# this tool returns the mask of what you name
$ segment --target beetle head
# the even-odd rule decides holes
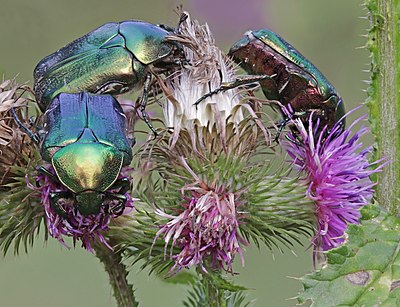
[[[102,205],[104,197],[104,194],[96,191],[85,191],[81,193],[80,193],[75,196],[76,201],[76,205],[79,212],[84,215],[95,214],[99,213],[101,205]]]

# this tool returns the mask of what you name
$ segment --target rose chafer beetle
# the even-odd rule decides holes
[[[291,45],[278,35],[270,30],[266,29],[255,31],[250,31],[245,34],[245,37],[235,43],[229,51],[228,55],[232,57],[246,72],[252,75],[264,75],[271,76],[260,81],[261,87],[266,98],[270,100],[277,100],[285,107],[290,104],[294,112],[294,116],[300,117],[305,124],[308,121],[310,114],[320,121],[319,126],[323,129],[326,125],[329,131],[337,122],[344,127],[345,121],[343,117],[345,114],[344,103],[333,86],[317,68],[298,51]],[[285,118],[283,125],[288,121],[287,115],[282,111]]]
[[[98,94],[120,95],[136,88],[143,88],[140,106],[143,118],[155,134],[154,128],[149,122],[145,111],[152,75],[168,74],[183,63],[184,59],[182,48],[173,39],[173,29],[165,26],[159,26],[142,21],[130,20],[126,21],[108,23],[79,38],[41,60],[37,65],[34,71],[34,90],[40,109],[44,112],[56,95],[63,92],[68,93],[88,92]]]
[[[121,107],[115,98],[110,95],[93,95],[86,93],[71,94],[61,93],[55,97],[49,105],[44,115],[44,125],[45,135],[41,145],[41,155],[43,160],[51,163],[54,173],[41,166],[40,171],[45,173],[52,181],[61,183],[66,189],[62,191],[51,191],[50,202],[53,209],[61,215],[63,214],[63,204],[70,201],[82,215],[98,214],[102,206],[106,213],[118,215],[124,211],[126,201],[125,194],[129,188],[129,180],[119,179],[122,167],[130,164],[132,159],[132,142],[127,138],[126,118]],[[109,192],[115,189],[119,192]]]

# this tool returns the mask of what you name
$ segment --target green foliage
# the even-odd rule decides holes
[[[309,300],[313,302],[312,306],[400,306],[400,300],[400,219],[389,214],[381,208],[371,205],[362,209],[362,219],[360,225],[349,225],[347,231],[348,238],[342,246],[327,252],[327,265],[315,272],[305,276],[301,280],[303,284],[304,290],[298,297],[298,302],[303,303]]]

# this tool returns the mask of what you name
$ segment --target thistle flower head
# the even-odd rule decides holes
[[[182,193],[191,195],[191,197],[183,196],[180,210],[175,215],[167,214],[161,210],[155,211],[159,216],[168,220],[158,231],[157,236],[162,234],[165,241],[165,247],[166,249],[171,240],[170,257],[174,260],[175,264],[172,270],[195,266],[199,266],[207,273],[207,267],[214,269],[224,269],[232,273],[232,266],[235,255],[239,254],[242,259],[242,265],[244,262],[241,245],[246,245],[249,243],[240,236],[238,226],[239,228],[240,213],[237,212],[238,202],[238,197],[233,193],[228,191],[223,187],[201,187],[202,184],[184,188]],[[174,254],[174,247],[177,247],[179,251]]]
[[[103,235],[107,230],[111,219],[118,217],[119,214],[109,213],[102,205],[98,214],[83,215],[76,209],[76,205],[74,199],[61,199],[57,202],[61,209],[57,209],[51,206],[51,194],[59,192],[68,192],[67,188],[60,183],[54,181],[48,175],[40,174],[36,177],[37,187],[33,185],[27,180],[28,187],[40,193],[41,203],[45,210],[46,224],[50,235],[58,240],[63,245],[68,247],[64,240],[64,236],[72,237],[74,246],[78,240],[82,242],[82,246],[89,251],[93,252],[92,244],[99,242],[104,244],[111,249]],[[125,193],[126,201],[125,208],[123,214],[129,213],[133,207],[133,199],[129,193]],[[130,179],[125,169],[120,174],[119,179],[124,178]],[[47,166],[47,170],[52,173],[55,173],[51,166]],[[114,190],[106,191],[110,193],[119,192]]]
[[[290,135],[287,144],[287,150],[294,164],[304,175],[304,182],[308,186],[307,195],[316,204],[314,209],[317,225],[314,240],[315,252],[321,249],[325,251],[338,246],[344,241],[344,234],[348,224],[357,224],[361,216],[359,210],[363,206],[367,204],[372,199],[374,183],[368,177],[375,172],[379,171],[382,165],[373,170],[372,165],[380,162],[370,163],[367,157],[372,148],[363,149],[360,139],[369,129],[362,128],[352,135],[351,129],[364,118],[357,119],[348,129],[342,130],[341,125],[337,123],[326,137],[326,127],[319,129],[319,123],[313,123],[311,114],[307,129],[299,118],[291,120],[298,130],[299,136]]]
[[[187,14],[188,18],[180,25],[179,31],[191,47],[189,48],[185,47],[185,56],[189,64],[172,76],[166,81],[167,99],[163,105],[163,109],[166,127],[173,127],[175,134],[179,133],[180,129],[184,128],[190,130],[196,127],[208,127],[210,130],[216,128],[222,131],[226,121],[236,123],[240,122],[244,117],[241,102],[242,97],[239,93],[238,89],[234,89],[217,93],[195,105],[196,101],[204,95],[220,87],[221,83],[231,81],[235,79],[235,63],[225,55],[215,44],[214,39],[207,24],[201,26],[195,19],[193,22]]]
[[[18,254],[20,245],[24,245],[25,251],[32,245],[43,220],[44,214],[43,208],[40,204],[40,199],[34,196],[34,192],[26,187],[26,176],[31,177],[36,174],[35,168],[41,160],[38,147],[26,134],[19,126],[14,117],[13,110],[21,123],[28,127],[32,124],[28,114],[28,108],[32,107],[33,98],[32,91],[28,86],[19,84],[14,80],[4,80],[0,85],[0,243],[3,253],[7,252],[14,241],[14,252]]]

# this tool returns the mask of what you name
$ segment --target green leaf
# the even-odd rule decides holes
[[[246,290],[248,290],[248,288],[234,284],[224,278],[218,273],[212,273],[208,274],[204,274],[203,277],[207,279],[211,282],[214,287],[220,290],[226,290],[232,292],[236,292]]]
[[[192,273],[188,271],[181,271],[176,274],[170,277],[165,278],[165,276],[160,276],[162,281],[172,284],[184,284],[182,285],[193,284],[197,279],[197,277]]]
[[[343,246],[327,252],[327,265],[320,270],[307,275],[301,279],[304,289],[298,297],[299,304],[311,300],[314,306],[400,306],[400,219],[389,214],[377,206],[367,206],[362,209],[361,225],[349,225],[347,231],[348,238]]]

